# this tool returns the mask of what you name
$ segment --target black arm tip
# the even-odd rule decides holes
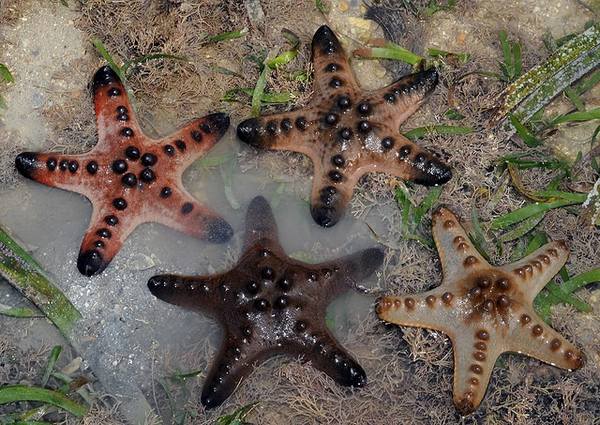
[[[94,75],[92,82],[92,88],[93,94],[100,88],[108,85],[114,82],[121,82],[118,76],[112,69],[110,66],[106,65],[98,69]]]
[[[337,209],[329,207],[321,206],[316,207],[311,207],[311,214],[315,222],[321,226],[326,228],[334,226],[338,221],[341,215]]]
[[[104,261],[101,254],[96,250],[89,250],[84,252],[80,253],[77,261],[77,267],[81,274],[89,277],[95,274],[99,273],[105,269],[108,263]]]
[[[37,154],[32,152],[24,152],[15,157],[15,164],[16,168],[20,174],[28,178],[32,178],[32,175],[36,168],[37,164]]]
[[[229,127],[230,123],[230,119],[228,115],[224,113],[214,113],[205,117],[205,123],[208,127],[207,132],[211,133],[216,132],[219,138],[223,136]]]

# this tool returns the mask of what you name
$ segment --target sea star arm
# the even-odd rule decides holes
[[[463,328],[455,326],[456,314],[454,305],[457,301],[454,295],[449,292],[441,292],[440,287],[422,294],[402,297],[394,296],[387,296],[380,299],[376,307],[377,313],[382,320],[399,325],[425,328],[440,331],[449,336],[452,342],[454,357],[454,402],[461,414],[467,414],[473,411],[480,403],[485,393],[494,364],[501,351],[498,345],[499,341],[490,341],[490,335],[486,330],[475,329],[471,327]]]
[[[495,363],[501,352],[501,341],[493,341],[494,336],[490,337],[489,333],[470,328],[454,330],[450,335],[452,341],[454,364],[453,389],[453,401],[459,413],[465,415],[472,413],[480,404],[486,392]]]
[[[78,256],[77,263],[78,270],[85,276],[91,276],[104,270],[119,251],[129,235],[139,223],[138,218],[124,214],[120,214],[115,209],[110,207],[108,201],[105,203],[99,203],[94,205],[92,215],[88,229],[83,238]]]
[[[261,354],[254,345],[242,344],[239,336],[226,331],[218,353],[214,358],[216,359],[210,368],[204,384],[201,396],[201,403],[208,409],[213,408],[223,403],[243,380],[252,372],[255,363],[265,359],[267,356]]]
[[[378,122],[388,122],[393,129],[397,132],[401,124],[409,117],[420,108],[424,101],[435,88],[438,81],[438,72],[434,69],[430,69],[407,75],[402,77],[393,83],[385,87],[370,93],[368,97],[369,101],[372,105],[374,116]]]
[[[350,89],[356,89],[357,85],[351,68],[344,50],[335,34],[328,26],[324,25],[319,28],[314,35],[312,41],[312,55],[314,67],[314,75],[315,103],[319,103],[319,97],[335,95],[338,91],[342,91]]]
[[[93,153],[109,152],[115,142],[123,144],[124,150],[129,139],[136,138],[143,134],[135,116],[135,112],[129,100],[126,89],[116,73],[108,66],[104,66],[95,73],[92,83],[92,89],[96,118],[96,124],[99,142],[92,151]]]
[[[305,339],[300,345],[294,344],[291,345],[298,355],[304,355],[304,359],[310,361],[311,365],[330,376],[337,383],[344,386],[363,387],[367,382],[367,377],[365,371],[357,362],[338,342],[324,325],[324,329],[315,331],[311,329],[309,333],[305,334]],[[307,353],[307,347],[311,348]]]
[[[237,136],[244,142],[256,148],[299,152],[309,156],[315,163],[317,158],[318,146],[317,134],[319,129],[319,120],[318,111],[314,109],[305,109],[248,119],[239,124],[237,128]]]
[[[338,181],[339,172],[333,168],[330,164],[324,164],[320,159],[313,160],[314,168],[314,174],[310,202],[310,212],[315,222],[324,227],[330,227],[336,224],[343,215],[346,208],[352,197],[355,185],[359,176],[356,174],[348,174],[343,181]]]
[[[517,315],[511,324],[512,330],[510,339],[507,343],[506,351],[511,351],[521,353],[538,359],[542,361],[561,368],[570,370],[580,368],[583,364],[583,353],[561,335],[549,326],[534,313],[531,311],[528,312],[524,310],[520,315]]]
[[[416,295],[408,295],[404,297],[396,296],[386,296],[377,301],[376,312],[381,319],[398,325],[425,328],[440,331],[444,333],[449,334],[454,332],[452,325],[454,319],[452,306],[454,301],[454,295],[448,292],[445,292],[439,287],[424,293]]]
[[[171,166],[176,168],[182,172],[190,165],[214,146],[220,140],[227,130],[229,126],[230,120],[226,114],[220,113],[214,113],[204,117],[190,121],[177,131],[166,138],[162,139],[160,143],[162,152],[166,160],[174,162]]]
[[[86,187],[86,180],[82,174],[95,174],[101,165],[92,159],[90,154],[74,155],[66,155],[58,153],[46,153],[24,152],[18,155],[15,160],[15,165],[19,172],[24,176],[39,183],[49,186],[77,192],[86,195],[90,192],[91,188]]]
[[[510,274],[516,281],[519,287],[523,288],[524,297],[531,304],[537,295],[560,270],[564,265],[568,259],[569,253],[568,247],[564,241],[554,241],[543,246],[528,256],[514,263],[500,267],[506,272]]]
[[[349,171],[355,177],[348,180],[355,182],[364,174],[370,172],[383,172],[426,186],[433,186],[443,184],[449,181],[452,176],[450,168],[442,161],[430,152],[420,147],[401,134],[389,124],[380,124],[374,131],[370,144],[375,145],[377,149],[369,153],[373,156],[378,157],[379,161],[371,161],[359,160],[354,170]]]
[[[319,161],[319,141],[315,134],[322,125],[322,111],[317,107],[245,120],[238,126],[237,133],[239,138],[246,143],[255,147],[277,150],[289,150],[306,154],[316,163]],[[312,49],[314,68],[314,85],[315,93],[311,105],[319,105],[324,97],[335,96],[337,92],[342,93],[349,88],[353,91],[357,86],[345,53],[333,31],[328,26],[321,26],[314,36],[312,43]]]
[[[166,226],[187,234],[209,242],[220,243],[224,242],[230,239],[233,233],[231,226],[221,217],[213,211],[200,203],[184,189],[177,185],[167,185],[167,186],[151,188],[155,193],[155,203],[151,209],[156,213],[152,221],[160,223]]]
[[[332,299],[345,292],[351,289],[363,291],[360,287],[360,283],[378,269],[383,260],[384,255],[382,250],[378,248],[369,248],[330,262],[323,263],[310,267],[315,270],[316,286],[307,288],[306,293],[313,298],[315,303],[319,303],[325,308]],[[323,287],[327,287],[326,296],[323,297]]]
[[[221,308],[224,298],[224,292],[220,287],[226,274],[222,274],[213,276],[184,276],[178,275],[164,274],[154,276],[148,280],[148,288],[153,295],[165,302],[182,307],[186,309],[207,313],[218,319],[223,312]]]
[[[453,277],[452,281],[456,280],[454,278],[468,272],[486,269],[490,267],[486,260],[481,256],[470,242],[469,238],[456,216],[449,210],[445,208],[440,208],[432,215],[432,234],[438,250],[443,272],[445,277]]]
[[[265,198],[261,196],[257,196],[249,204],[246,215],[244,240],[242,249],[245,251],[257,243],[264,243],[267,241],[274,241],[277,239],[278,229],[272,210]]]

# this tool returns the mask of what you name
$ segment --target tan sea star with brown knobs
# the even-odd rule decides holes
[[[361,176],[371,172],[383,172],[424,185],[437,185],[446,183],[452,176],[450,169],[441,161],[400,134],[399,126],[418,109],[437,84],[438,76],[436,69],[432,69],[405,76],[388,86],[371,92],[364,92],[356,82],[346,55],[336,36],[328,26],[321,26],[312,39],[312,52],[314,67],[314,92],[311,103],[305,108],[289,112],[248,119],[238,125],[237,134],[242,141],[255,147],[300,152],[310,157],[314,166],[314,175],[311,199],[311,214],[318,224],[325,227],[333,226],[341,217],[352,196],[354,188]]]
[[[567,260],[569,253],[565,241],[555,241],[545,245],[516,263],[497,267],[490,265],[470,243],[465,231],[454,214],[447,209],[441,208],[433,214],[433,236],[439,253],[444,277],[441,285],[433,290],[414,296],[386,296],[379,300],[376,310],[381,319],[399,325],[426,328],[440,331],[448,335],[452,342],[454,353],[454,403],[460,414],[469,414],[478,407],[485,393],[496,360],[503,352],[515,352],[527,355],[565,369],[577,369],[583,365],[583,354],[563,337],[551,328],[536,314],[532,304],[535,297],[558,272]]]

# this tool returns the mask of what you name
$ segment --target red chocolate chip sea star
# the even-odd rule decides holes
[[[197,202],[183,187],[181,176],[186,168],[213,147],[229,127],[229,118],[225,114],[217,113],[191,121],[172,135],[156,140],[145,135],[137,122],[125,89],[118,76],[106,65],[99,69],[94,76],[92,86],[99,143],[89,152],[78,155],[24,152],[16,157],[16,167],[22,175],[43,184],[79,193],[88,198],[94,207],[89,227],[83,239],[77,263],[78,271],[87,276],[102,272],[118,251],[128,236],[140,223],[157,222],[201,239],[219,243],[227,241],[233,233],[229,224],[213,211]]]

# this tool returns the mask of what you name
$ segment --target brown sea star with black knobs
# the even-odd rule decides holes
[[[200,402],[209,409],[221,404],[253,369],[253,365],[277,354],[302,356],[341,385],[360,387],[366,384],[366,374],[359,364],[340,346],[325,324],[326,307],[334,298],[352,288],[356,288],[360,281],[371,275],[382,262],[384,253],[378,248],[367,249],[340,259],[318,264],[307,264],[288,257],[278,241],[277,227],[270,207],[264,198],[258,196],[250,204],[246,218],[246,230],[243,252],[236,266],[227,272],[210,276],[190,277],[162,275],[151,278],[148,285],[152,294],[166,302],[209,314],[219,321],[224,330],[223,342],[205,382]]]
[[[95,73],[92,86],[99,143],[89,152],[79,155],[25,152],[16,157],[16,167],[22,175],[45,185],[80,193],[92,201],[93,211],[88,230],[83,239],[77,263],[78,271],[87,276],[102,272],[118,252],[128,235],[140,224],[146,222],[157,222],[201,239],[219,243],[227,241],[233,232],[229,224],[213,211],[197,202],[184,188],[181,177],[186,168],[210,149],[223,136],[230,123],[226,114],[217,113],[192,121],[176,132],[156,141],[143,133],[136,119],[125,89],[118,76],[106,65]]]
[[[564,241],[555,241],[543,246],[528,256],[512,264],[496,267],[490,265],[475,249],[455,215],[447,209],[441,208],[433,216],[433,235],[440,257],[444,278],[439,287],[419,295],[395,296],[386,296],[379,301],[376,309],[379,317],[386,321],[400,325],[433,329],[447,334],[451,338],[454,355],[454,403],[460,414],[469,414],[478,407],[485,394],[493,368],[499,356],[505,352],[515,352],[524,354],[565,369],[577,369],[583,365],[583,354],[563,337],[551,328],[536,314],[532,304],[536,296],[559,271],[567,260],[569,252]]]
[[[410,141],[399,132],[399,126],[417,110],[438,82],[438,73],[432,69],[405,76],[387,87],[371,92],[364,92],[357,84],[344,51],[333,31],[328,26],[322,26],[314,35],[312,45],[314,69],[314,92],[312,100],[306,108],[285,113],[248,119],[240,124],[237,129],[238,137],[246,143],[259,148],[300,152],[310,157],[314,167],[311,201],[311,214],[317,223],[325,227],[333,226],[341,217],[361,176],[370,172],[384,172],[425,185],[437,185],[445,183],[451,179],[451,170],[439,160]]]

